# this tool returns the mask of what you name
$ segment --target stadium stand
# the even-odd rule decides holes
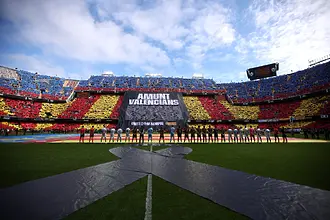
[[[292,116],[294,112],[300,105],[300,100],[296,101],[292,101],[292,102],[281,103],[263,104],[259,105],[260,111],[258,117],[258,118],[263,119],[287,119],[291,116]]]
[[[11,112],[11,108],[6,104],[4,99],[0,97],[0,116],[10,116],[15,115]]]
[[[199,100],[201,103],[203,107],[208,113],[211,119],[222,120],[226,120],[233,119],[232,115],[228,110],[228,109],[223,106],[217,99],[210,96],[198,96]]]
[[[189,113],[189,120],[198,120],[190,125],[197,126],[201,120],[206,120],[203,125],[228,129],[228,127],[250,126],[257,127],[256,120],[265,119],[274,120],[271,125],[263,121],[258,125],[262,128],[272,126],[290,128],[304,127],[309,128],[327,128],[329,123],[320,120],[314,121],[322,115],[330,116],[330,95],[326,95],[325,90],[330,88],[330,62],[287,75],[240,83],[227,83],[217,84],[211,79],[197,79],[158,77],[95,76],[91,76],[88,80],[74,80],[37,74],[26,71],[0,67],[0,95],[5,96],[0,98],[0,117],[13,117],[20,119],[63,119],[67,120],[110,119],[105,123],[108,128],[115,127],[120,115],[120,110],[123,100],[123,93],[130,90],[144,92],[174,91],[183,93],[183,99]],[[82,126],[82,122],[77,123],[73,121],[55,123],[47,121],[43,123],[24,120],[20,122],[1,122],[0,129],[33,129],[37,131],[48,130],[75,131]],[[176,112],[174,107],[163,109],[166,114],[159,114],[163,111],[143,106],[145,107],[136,107],[130,112],[140,116],[141,120],[145,119],[156,120],[160,119],[175,120],[180,116],[180,111]],[[246,120],[248,121],[231,124],[227,121],[219,124],[210,124],[210,120]],[[83,122],[88,130],[92,125],[97,129],[103,127],[103,122],[97,123]],[[25,98],[27,97],[49,99],[37,101]],[[291,115],[296,120],[306,120],[300,121],[288,122]],[[268,103],[276,99],[284,99],[274,103]],[[15,96],[22,96],[26,100],[19,99]],[[297,95],[313,94],[306,97]],[[296,95],[295,99],[285,100]],[[227,91],[226,98],[223,91]],[[251,106],[251,102],[258,102]],[[316,92],[324,92],[319,94],[314,94]]]
[[[49,76],[45,75],[40,75],[37,73],[32,73],[27,71],[21,70],[17,71],[9,68],[4,67],[0,67],[0,90],[2,93],[15,95],[36,98],[40,98],[56,100],[60,100],[68,98],[77,84],[78,84],[78,80],[67,80],[62,78]]]
[[[183,99],[189,113],[190,119],[201,120],[207,120],[211,119],[210,115],[208,113],[204,108],[198,97],[194,96],[184,96]]]
[[[328,97],[324,96],[320,96],[322,97],[315,97],[302,100],[300,106],[294,111],[293,116],[296,118],[303,118],[306,116],[313,116],[319,113],[323,105],[322,102],[322,100],[324,100]]]
[[[4,103],[10,108],[10,112],[14,114],[16,117],[23,118],[37,118],[39,117],[39,113],[42,105],[40,102],[35,102],[26,100],[6,99],[5,98]]]
[[[260,112],[259,106],[236,106],[232,105],[225,100],[223,100],[219,102],[233,115],[235,119],[244,119],[244,120],[248,119],[253,120],[257,120],[258,118],[259,110]]]
[[[229,97],[236,103],[242,103],[257,102],[288,97],[312,93],[320,90],[329,88],[330,82],[330,62],[328,62],[323,64],[287,75],[278,76],[254,81],[250,81],[241,83],[226,83],[216,85],[220,89],[225,89]]]
[[[120,108],[123,101],[124,96],[122,95],[121,95],[118,100],[111,113],[110,118],[113,119],[118,119],[120,114]]]
[[[119,98],[119,95],[101,95],[99,99],[93,104],[89,110],[85,115],[86,118],[93,118],[97,119],[98,118],[102,119],[106,118],[110,118],[111,115],[113,110],[117,103]]]
[[[70,103],[42,103],[42,106],[40,110],[39,116],[42,118],[56,118],[60,115],[68,108],[69,104]]]
[[[84,118],[85,114],[86,114],[94,103],[99,99],[100,95],[92,95],[90,96],[84,96],[75,98],[69,105],[69,107],[58,116],[58,118],[73,119],[79,119]]]
[[[120,77],[112,76],[91,76],[88,80],[84,80],[80,81],[78,87],[75,89],[78,91],[87,90],[110,91],[116,89],[116,91],[122,91],[122,89],[133,89],[139,91],[148,91],[152,90],[163,91],[171,89],[182,90],[189,90],[201,92],[206,91],[217,90],[217,87],[215,83],[212,79],[196,79],[174,78],[163,77],[161,78],[139,77],[130,77],[118,76]]]

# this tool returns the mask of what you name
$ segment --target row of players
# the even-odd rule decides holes
[[[192,127],[192,128],[187,127],[182,129],[179,125],[177,129],[173,126],[169,129],[170,135],[170,142],[175,143],[175,134],[177,134],[177,142],[183,142],[185,143],[187,139],[187,141],[193,143],[208,143],[212,142],[219,143],[219,132],[221,136],[221,142],[225,142],[226,140],[225,136],[226,130],[222,129],[212,128],[210,125],[207,129],[204,125],[202,129],[199,125],[197,128]],[[265,135],[267,143],[271,143],[270,133],[272,132],[268,128],[263,130],[258,127],[255,130],[251,125],[248,129],[245,125],[245,128],[240,127],[239,129],[235,128],[233,129],[229,128],[227,131],[228,137],[228,142],[239,143],[256,142],[255,135],[257,138],[257,143],[262,143],[262,135]],[[139,133],[139,144],[144,144],[144,135],[146,131],[148,135],[148,142],[152,142],[153,138],[153,133],[154,131],[152,127],[145,129],[144,127],[138,128],[134,127],[132,131],[132,142],[138,142],[137,137]],[[109,142],[115,142],[115,133],[117,133],[117,142],[122,142],[122,137],[123,129],[118,128],[116,132],[115,128],[110,128],[110,137]],[[104,140],[106,143],[108,129],[104,126],[101,131],[101,142]],[[125,129],[125,142],[131,142],[130,136],[131,130],[129,127]],[[159,144],[161,141],[165,142],[164,137],[165,130],[162,126],[159,131]],[[95,131],[93,125],[89,132],[90,136],[88,141],[94,143],[94,135]],[[86,130],[83,125],[80,131],[80,137],[79,142],[84,142],[84,137]],[[280,142],[279,137],[279,129],[275,128],[274,129],[274,133],[275,143]],[[287,143],[287,137],[284,128],[280,128],[281,134],[282,132],[283,143]],[[182,140],[182,134],[184,134],[183,141]]]

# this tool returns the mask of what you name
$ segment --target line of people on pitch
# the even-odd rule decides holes
[[[226,138],[225,133],[229,134],[227,138],[229,143],[246,143],[253,142],[262,143],[262,135],[265,135],[267,143],[271,143],[271,139],[270,134],[271,132],[269,128],[263,130],[258,127],[255,130],[251,125],[248,129],[245,125],[245,128],[240,127],[239,129],[235,128],[234,129],[230,128],[226,131],[224,128],[219,130],[210,126],[207,129],[204,125],[202,129],[199,125],[197,128],[193,127],[192,128],[186,127],[182,129],[179,125],[177,129],[173,126],[169,129],[170,135],[170,143],[175,143],[175,134],[177,134],[177,142],[185,143],[186,141],[192,143],[219,143],[219,132],[220,134],[220,142],[226,142]],[[134,127],[132,131],[132,142],[139,142],[139,144],[144,144],[144,135],[146,131],[148,135],[148,143],[153,141],[153,133],[154,131],[152,127],[146,129],[143,127],[138,128]],[[115,142],[115,132],[117,135],[116,142],[122,142],[123,138],[122,137],[123,129],[121,128],[116,129],[111,127],[110,132],[109,142]],[[284,144],[288,142],[286,133],[284,128],[279,129],[274,127],[274,132],[275,144],[280,142],[279,136],[279,132],[283,133],[282,134],[282,138]],[[107,132],[108,130],[105,125],[101,130],[101,142],[104,140],[105,143],[107,139]],[[162,140],[165,144],[165,130],[162,126],[159,130],[159,144]],[[125,130],[125,142],[131,142],[130,134],[131,130],[128,126]],[[83,125],[80,131],[80,136],[79,143],[84,143],[84,138],[86,131]],[[94,143],[94,136],[95,130],[93,125],[89,132],[89,142]],[[182,141],[182,139],[184,133],[184,137]],[[139,135],[139,141],[138,138],[138,133]]]
[[[268,128],[263,130],[258,127],[255,130],[251,125],[248,129],[245,125],[245,128],[239,127],[241,128],[233,128],[235,129],[230,128],[227,130],[223,129],[212,128],[210,125],[209,128],[198,126],[197,128],[193,127],[191,128],[187,127],[182,130],[179,126],[176,132],[177,134],[177,141],[182,143],[182,132],[184,135],[183,143],[187,141],[191,143],[219,143],[219,133],[220,135],[220,142],[225,143],[226,141],[226,133],[227,135],[227,139],[229,143],[246,143],[253,142],[262,143],[262,136],[265,135],[267,143],[271,143],[271,135],[270,137],[271,132]],[[279,132],[283,133],[282,134],[283,144],[288,142],[286,134],[284,128],[280,130],[274,127],[274,133],[275,143],[280,142],[279,136]],[[175,140],[174,135],[175,132],[169,134],[171,135],[170,142],[171,142],[173,134],[173,140]]]

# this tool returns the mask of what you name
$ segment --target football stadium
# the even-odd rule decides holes
[[[78,74],[67,75],[47,74],[42,63],[33,61],[36,65],[32,67],[25,62],[30,59],[24,54],[25,67],[19,64],[20,57],[6,55],[7,51],[16,49],[3,46],[0,62],[0,175],[0,219],[9,219],[174,219],[206,220],[221,219],[262,219],[322,220],[330,219],[330,180],[329,175],[330,157],[330,56],[326,55],[309,61],[307,66],[296,71],[287,71],[289,63],[280,58],[244,63],[243,80],[219,81],[217,75],[190,74],[181,77],[177,74],[115,74],[109,71],[98,73],[89,72],[84,79]],[[32,36],[35,41],[42,32],[35,31],[31,26],[35,20],[17,14],[16,9],[27,9],[20,14],[33,14],[32,4],[15,1],[3,1],[0,18],[1,30],[6,30],[11,25],[24,29],[24,22],[31,22],[29,28],[37,34]],[[54,7],[67,6],[75,17],[76,8],[85,8],[85,4],[78,0],[73,3],[63,2]],[[192,1],[209,17],[211,12],[206,10],[210,5],[217,7],[222,4],[211,1],[206,5]],[[55,9],[52,4],[42,3],[38,11],[42,14]],[[91,11],[94,25],[105,25],[105,20],[98,20]],[[150,5],[135,14],[138,21],[138,14],[159,7]],[[109,12],[115,21],[125,15],[123,10],[120,15]],[[50,46],[44,56],[60,49]],[[183,14],[187,3],[179,0]],[[4,42],[17,44],[16,40],[6,38]],[[227,13],[219,9],[216,14]],[[210,45],[216,44],[213,36]],[[161,0],[161,8],[167,5]],[[259,1],[254,1],[249,10]],[[11,18],[6,12],[16,15]],[[127,7],[133,3],[123,3]],[[19,18],[27,19],[20,23]],[[82,42],[81,46],[89,47]]]

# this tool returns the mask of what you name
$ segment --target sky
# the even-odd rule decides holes
[[[108,70],[119,76],[143,76],[147,73],[160,73],[164,76],[190,78],[195,73],[201,74],[206,78],[212,78],[217,82],[234,82],[247,81],[246,69],[275,62],[279,63],[279,75],[307,68],[309,60],[330,54],[330,0],[325,0],[0,0],[0,65],[55,76],[74,79],[87,79],[92,75],[99,75]]]

